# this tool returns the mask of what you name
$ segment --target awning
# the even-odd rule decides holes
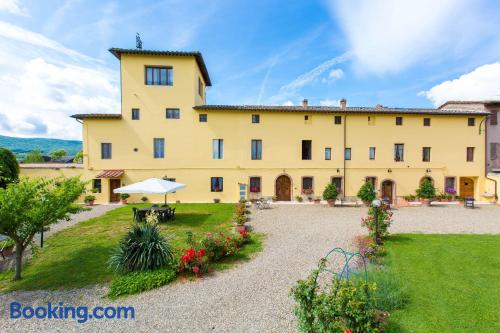
[[[95,177],[97,178],[119,178],[124,174],[124,170],[118,170],[114,169],[116,170],[104,170]]]

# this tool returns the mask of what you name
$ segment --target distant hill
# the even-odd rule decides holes
[[[68,155],[73,156],[82,149],[82,142],[77,140],[48,139],[46,138],[23,138],[4,136],[0,135],[0,147],[6,148],[12,151],[18,159],[23,159],[26,154],[32,150],[39,149],[43,155],[49,155],[53,151],[57,149],[65,149]]]

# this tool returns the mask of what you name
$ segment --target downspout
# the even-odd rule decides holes
[[[346,160],[345,156],[346,148],[346,140],[347,134],[346,136],[347,124],[347,111],[344,106],[344,137],[343,144],[344,148],[343,151],[344,155],[343,162],[343,178],[344,182],[343,191],[343,196],[345,199],[346,195],[347,180],[346,175]]]
[[[484,168],[485,174],[485,178],[494,182],[495,186],[495,200],[497,203],[498,199],[498,184],[497,180],[492,178],[488,177],[488,169],[487,165],[488,161],[488,153],[487,155],[488,149],[488,145],[487,136],[488,138],[487,126],[486,122],[489,117],[490,116],[486,116],[481,122],[479,126],[479,134],[481,134],[481,125],[484,121],[485,132],[485,136],[484,140],[485,144],[485,165],[484,163],[485,170]]]

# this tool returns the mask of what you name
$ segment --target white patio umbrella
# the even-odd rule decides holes
[[[167,199],[167,194],[174,192],[187,186],[185,184],[169,181],[157,178],[150,178],[143,181],[135,183],[115,189],[114,189],[113,193],[119,193],[138,194],[136,193],[145,194],[165,194],[165,204]]]

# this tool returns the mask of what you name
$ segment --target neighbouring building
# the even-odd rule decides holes
[[[235,202],[241,198],[275,197],[279,200],[293,200],[297,196],[306,195],[320,196],[327,183],[335,183],[343,197],[355,197],[360,186],[367,181],[373,182],[380,196],[394,203],[404,196],[414,194],[422,179],[431,179],[439,190],[454,188],[460,196],[472,196],[479,200],[492,200],[493,184],[485,175],[485,121],[490,114],[489,110],[464,107],[450,107],[434,109],[373,107],[349,107],[344,99],[338,107],[310,106],[305,99],[302,106],[206,105],[206,88],[212,84],[202,56],[199,52],[179,52],[113,48],[109,51],[120,60],[121,92],[121,114],[76,114],[71,116],[83,124],[83,166],[61,164],[56,167],[23,167],[22,174],[44,176],[82,174],[96,190],[97,202],[118,201],[112,189],[152,177],[166,178],[187,184],[187,188],[169,196],[169,200],[179,200],[183,202],[211,202],[214,198],[226,202]],[[153,201],[162,201],[162,196],[147,196]],[[129,200],[138,201],[142,195],[133,195]]]

